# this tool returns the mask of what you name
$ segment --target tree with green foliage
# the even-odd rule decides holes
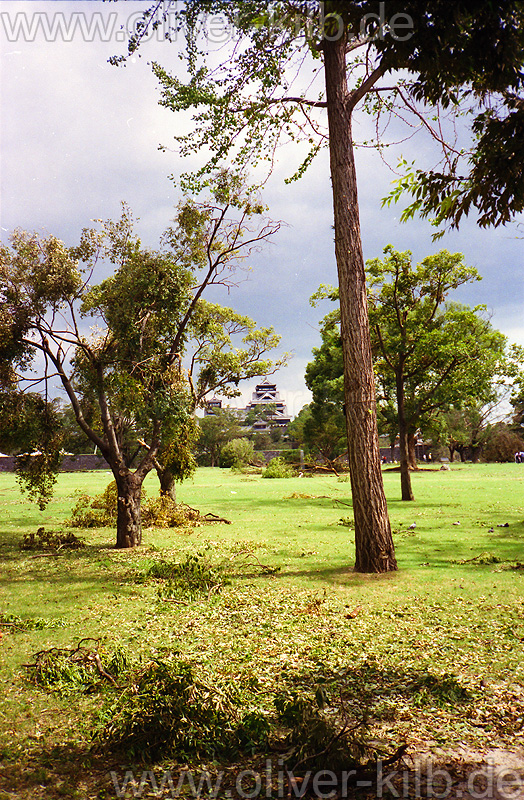
[[[261,220],[262,206],[237,176],[222,172],[214,177],[210,200],[199,204],[188,198],[179,205],[174,227],[165,235],[163,250],[153,251],[143,248],[133,229],[133,219],[125,206],[120,220],[84,230],[78,247],[68,248],[56,238],[16,231],[11,237],[11,246],[2,245],[0,252],[0,360],[18,371],[18,385],[36,380],[26,375],[28,367],[41,368],[35,357],[38,353],[43,364],[39,378],[46,388],[52,378],[61,381],[79,426],[101,453],[112,470],[118,488],[117,547],[133,547],[141,542],[140,496],[143,480],[155,465],[157,458],[173,447],[172,469],[180,455],[177,438],[190,423],[195,401],[214,385],[242,379],[236,368],[263,374],[275,366],[263,357],[279,340],[271,328],[257,330],[250,323],[247,347],[235,349],[229,359],[223,349],[211,376],[201,377],[217,337],[205,332],[217,323],[222,333],[227,327],[223,321],[234,319],[234,312],[203,304],[202,293],[211,285],[233,286],[235,267],[241,259],[278,229],[278,225]],[[134,469],[125,446],[130,428],[145,441]],[[84,416],[81,401],[88,391],[97,400],[99,421],[90,425]],[[193,362],[202,366],[196,385],[182,361],[193,340]],[[115,272],[96,285],[87,282],[103,261],[112,265]],[[90,333],[85,329],[90,320],[94,327]],[[181,468],[192,467],[186,459]]]
[[[57,411],[59,418],[63,439],[63,448],[65,452],[75,455],[96,452],[95,446],[78,425],[74,412],[71,406],[60,402]],[[84,402],[84,398],[81,398],[82,412],[85,419],[91,427],[98,424],[94,421],[97,409],[97,404],[88,405]]]
[[[506,338],[478,314],[482,307],[471,308],[454,303],[443,305],[449,292],[470,281],[481,279],[476,270],[464,264],[464,255],[443,250],[413,266],[410,251],[398,252],[388,245],[384,251],[385,258],[367,261],[370,326],[372,330],[375,368],[380,385],[386,399],[395,398],[400,446],[401,490],[403,500],[413,500],[410,475],[410,442],[414,443],[417,430],[427,424],[434,415],[455,405],[485,404],[492,399],[494,379],[503,370]]]
[[[27,491],[30,499],[37,502],[42,511],[52,495],[58,469],[62,459],[63,431],[60,414],[55,404],[35,392],[24,392],[12,385],[0,388],[0,448],[16,456],[16,475],[22,491]]]
[[[341,406],[337,407],[330,403],[317,404],[313,401],[302,409],[290,425],[288,430],[291,436],[315,458],[321,457],[326,464],[332,467],[335,460],[346,452],[345,421]]]
[[[313,396],[312,402],[303,410],[293,422],[290,433],[314,455],[320,455],[329,465],[347,450],[347,440],[345,432],[343,359],[339,320],[339,313],[335,312],[326,316],[321,325],[322,346],[313,349],[313,360],[306,366],[305,381]]]
[[[481,307],[472,308],[454,303],[443,304],[450,291],[469,281],[481,279],[476,270],[464,264],[464,256],[443,250],[413,266],[410,251],[398,252],[388,245],[384,251],[384,259],[374,259],[367,262],[369,316],[375,369],[379,398],[385,405],[384,424],[392,434],[395,422],[400,444],[401,492],[402,500],[413,500],[410,471],[415,465],[414,444],[417,430],[427,428],[435,416],[454,407],[482,406],[492,401],[495,392],[494,381],[505,369],[505,337],[480,316]],[[322,377],[332,369],[340,375],[340,351],[336,348],[338,312],[329,312],[323,326],[331,331],[331,346],[320,350],[322,357],[315,369]],[[338,291],[330,287],[320,287],[314,298],[327,297],[335,301]]]
[[[524,451],[524,438],[513,430],[511,426],[503,422],[499,422],[490,427],[483,451],[483,460],[490,462],[506,463],[515,461],[515,453]]]
[[[257,403],[250,408],[244,418],[245,425],[252,427],[257,423],[262,422],[271,426],[273,418],[276,413],[277,408],[275,403]]]
[[[450,461],[453,461],[455,453],[459,454],[461,461],[469,459],[474,463],[478,463],[484,447],[490,439],[493,425],[492,416],[495,403],[485,405],[471,404],[462,408],[452,407],[431,420],[430,424],[425,431],[435,443],[448,447]]]
[[[240,395],[239,382],[260,376],[265,366],[270,374],[285,363],[288,355],[284,355],[274,363],[262,358],[267,351],[277,346],[280,338],[272,329],[258,328],[252,319],[233,310],[201,299],[193,317],[191,327],[191,339],[187,344],[186,360],[189,365],[187,371],[191,396],[191,413],[204,406],[210,395],[218,393],[227,398],[234,398]],[[169,446],[162,451],[161,460],[156,459],[155,464],[162,491],[175,499],[175,481],[184,479],[195,466],[194,451],[201,432],[195,417],[191,417],[185,427],[184,435],[170,441]]]
[[[449,16],[451,27],[460,26],[458,40],[454,43],[453,38],[438,30],[441,24],[438,3],[434,4],[435,35],[440,35],[441,50],[435,54],[435,78],[425,85],[420,82],[416,87],[415,98],[460,111],[461,127],[466,129],[467,141],[449,148],[448,155],[437,168],[425,170],[416,167],[414,163],[402,160],[403,175],[397,180],[391,193],[383,202],[388,204],[410,194],[414,201],[402,213],[401,220],[405,221],[419,215],[430,220],[440,229],[433,238],[441,237],[446,229],[457,229],[463,219],[473,212],[477,213],[477,224],[481,227],[496,227],[508,223],[524,210],[524,19],[524,5],[518,0],[505,2],[463,2],[455,5]]]
[[[193,129],[176,137],[182,155],[209,152],[209,162],[188,181],[195,186],[211,166],[234,159],[241,164],[255,164],[261,158],[272,164],[281,141],[307,141],[310,150],[292,177],[300,177],[323,145],[329,146],[335,229],[335,250],[339,279],[348,445],[355,519],[356,571],[381,572],[397,569],[381,476],[371,351],[367,317],[365,275],[361,241],[352,124],[356,107],[364,107],[377,117],[377,131],[381,128],[379,116],[387,123],[392,114],[413,113],[419,127],[428,132],[442,145],[445,159],[450,160],[454,148],[445,144],[439,124],[432,123],[436,105],[458,104],[456,87],[466,86],[475,101],[490,92],[513,86],[518,81],[521,6],[519,2],[464,2],[451,13],[448,0],[389,0],[388,4],[363,0],[303,0],[187,0],[181,5],[158,1],[149,5],[128,44],[129,53],[135,53],[150,29],[168,19],[174,38],[183,30],[187,46],[180,54],[186,69],[184,78],[170,74],[157,63],[152,66],[162,86],[161,104],[177,112],[193,111]],[[220,15],[233,42],[221,61],[209,55],[204,15]],[[322,128],[322,113],[327,113],[327,134]],[[323,78],[323,86],[315,87],[315,77]],[[126,57],[114,57],[112,63],[124,62]]]
[[[240,415],[233,409],[228,408],[214,409],[212,414],[207,415],[198,420],[200,432],[197,447],[198,461],[214,467],[218,465],[222,447],[229,442],[245,435],[245,429],[242,428]]]

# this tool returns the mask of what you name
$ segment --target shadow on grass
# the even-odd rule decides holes
[[[45,557],[60,559],[65,557],[78,558],[84,560],[95,557],[101,553],[105,553],[116,550],[114,541],[100,542],[86,542],[85,538],[90,533],[82,530],[75,530],[75,534],[85,545],[77,548],[65,547],[56,551],[36,547],[32,549],[25,549],[21,547],[25,534],[4,531],[0,531],[0,560],[14,560]],[[111,530],[107,535],[116,536],[115,531]]]
[[[74,549],[66,548],[57,551],[40,549],[21,549],[22,537],[14,534],[2,532],[0,542],[0,563],[4,565],[4,569],[0,570],[0,585],[7,588],[36,582],[44,583],[49,586],[67,587],[69,593],[82,593],[88,597],[95,589],[124,591],[128,581],[128,576],[131,559],[124,557],[122,561],[110,557],[114,553],[123,552],[138,556],[141,550],[125,551],[116,551],[113,543],[107,542],[88,543],[83,547]]]
[[[14,797],[38,797],[45,796],[48,800],[52,798],[77,797],[76,787],[82,786],[90,789],[89,796],[96,797],[101,790],[105,798],[108,785],[108,770],[116,766],[101,758],[94,758],[89,751],[89,746],[75,743],[65,743],[47,747],[24,749],[23,753],[16,752],[10,748],[0,748],[0,754],[2,758],[2,789]]]
[[[292,678],[289,682],[291,687],[300,687],[306,689],[317,686],[325,686],[327,691],[337,692],[342,700],[355,702],[355,709],[366,706],[371,708],[380,700],[386,699],[407,700],[417,707],[453,705],[457,703],[469,703],[474,697],[474,693],[458,681],[457,677],[451,674],[437,675],[426,669],[403,669],[381,665],[371,659],[357,666],[334,670],[328,664],[319,664],[316,670]]]
[[[457,706],[465,706],[474,700],[474,694],[453,675],[436,675],[427,670],[395,668],[364,660],[359,664],[334,670],[327,662],[319,661],[314,669],[281,674],[273,694],[274,710],[267,724],[279,731],[277,739],[266,735],[250,740],[241,763],[242,768],[255,766],[260,757],[274,759],[289,751],[285,766],[292,769],[297,762],[303,765],[296,774],[315,767],[319,769],[337,769],[354,764],[355,753],[372,755],[377,745],[376,741],[370,742],[367,730],[368,722],[395,721],[401,708],[403,716],[407,705],[416,719],[417,711],[436,707],[453,712]],[[139,775],[152,763],[117,753],[97,757],[90,751],[89,744],[61,742],[52,746],[34,746],[19,758],[4,751],[4,789],[19,795],[32,787],[46,787],[46,798],[64,796],[63,783],[93,787],[107,782],[109,770],[129,769],[135,759],[140,763],[134,767]],[[139,716],[135,733],[139,737],[153,729],[158,734],[156,713],[148,713],[158,706],[161,688],[150,696],[143,695],[144,714]],[[172,775],[178,775],[178,754],[168,727],[165,740],[159,740],[158,757],[167,757],[174,767]],[[190,760],[196,769],[205,766],[198,764],[198,753],[184,752],[182,764]],[[214,767],[231,767],[232,762],[224,754],[215,760]],[[242,717],[246,709],[239,705],[233,711],[236,717]],[[347,727],[348,735],[341,738],[340,730]],[[134,740],[130,738],[126,743],[132,747]],[[230,776],[235,779],[234,766]],[[242,744],[237,756],[242,756]]]
[[[397,576],[399,572],[392,572],[380,574],[373,574],[369,575],[355,572],[353,568],[354,558],[350,558],[345,565],[330,568],[288,569],[266,575],[247,570],[235,573],[235,579],[242,580],[251,581],[255,578],[266,578],[269,580],[287,580],[297,578],[305,578],[330,583],[343,583],[356,582],[372,578],[376,580],[390,580]]]

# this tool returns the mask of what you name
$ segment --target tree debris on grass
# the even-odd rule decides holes
[[[66,627],[66,622],[61,619],[52,620],[41,618],[28,618],[24,619],[17,615],[6,613],[0,614],[0,629],[6,632],[25,632],[35,630],[41,630],[51,628]]]
[[[197,676],[192,665],[181,659],[151,661],[132,677],[130,684],[114,702],[109,703],[100,715],[100,725],[94,736],[95,748],[125,754],[139,761],[155,759],[170,755],[181,759],[209,757],[227,759],[235,758],[240,752],[253,750],[267,745],[268,725],[263,715],[237,708],[234,702],[234,686],[207,684],[202,676]]]
[[[141,514],[143,527],[167,528],[176,527],[195,527],[205,524],[217,523],[232,524],[229,520],[210,512],[203,514],[197,509],[182,503],[177,503],[172,497],[165,493],[149,499],[142,489]],[[72,527],[89,528],[112,526],[116,525],[117,507],[117,493],[116,482],[112,481],[101,494],[93,497],[83,493],[78,496],[77,501],[72,511],[72,517],[68,522]]]
[[[40,550],[55,553],[65,549],[77,549],[85,547],[85,541],[70,531],[62,532],[64,531],[46,531],[44,527],[39,527],[35,533],[29,533],[25,535],[20,545],[20,549],[25,550]]]
[[[489,565],[493,564],[500,565],[499,570],[524,570],[524,563],[517,561],[503,559],[490,552],[483,552],[469,559],[453,560],[449,563],[463,565],[467,564],[484,565]]]
[[[92,691],[97,679],[101,678],[113,685],[114,688],[119,688],[115,676],[124,671],[128,664],[127,656],[121,648],[116,647],[111,657],[102,653],[100,646],[100,640],[87,637],[80,640],[75,648],[59,648],[55,647],[37,652],[34,656],[34,663],[22,665],[29,670],[28,676],[30,681],[40,687],[58,691],[62,693],[72,690]],[[102,659],[103,654],[105,658],[105,664]]]

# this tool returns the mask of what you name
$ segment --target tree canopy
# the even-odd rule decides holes
[[[196,405],[215,387],[234,395],[240,379],[272,371],[276,365],[265,357],[280,339],[271,328],[257,329],[254,322],[227,309],[205,303],[202,294],[211,285],[233,286],[239,261],[277,230],[279,225],[263,219],[261,205],[237,177],[222,172],[216,176],[210,199],[199,204],[189,198],[179,204],[174,226],[165,234],[162,250],[146,250],[134,232],[131,212],[124,206],[121,218],[83,231],[79,245],[69,249],[55,237],[16,231],[0,252],[0,360],[9,364],[19,388],[40,384],[48,393],[54,380],[62,384],[79,426],[106,459],[115,477],[118,491],[117,547],[132,547],[141,540],[140,493],[144,478],[163,456],[173,476],[179,477],[192,468],[192,457],[186,446],[193,434],[192,414]],[[114,271],[98,284],[90,283],[100,265],[111,265]],[[88,422],[83,410],[95,404],[97,409]],[[139,448],[129,449],[130,431]],[[37,378],[27,374],[29,366],[37,371]]]
[[[453,408],[472,408],[490,403],[495,393],[494,382],[506,369],[505,350],[506,338],[492,327],[482,315],[482,307],[473,308],[455,303],[444,303],[450,292],[466,282],[480,278],[476,270],[466,265],[462,254],[443,250],[414,265],[410,251],[398,252],[391,246],[386,246],[383,259],[372,259],[367,262],[369,317],[379,402],[384,408],[384,422],[400,439],[402,500],[413,500],[409,470],[414,464],[414,443],[417,430],[428,428],[436,416]],[[325,319],[322,329],[330,331],[330,347],[325,346],[315,353],[316,358],[308,368],[308,372],[340,375],[340,347],[338,343],[338,312],[330,312]],[[315,296],[336,299],[337,290],[322,286]]]
[[[409,451],[417,430],[427,424],[433,415],[454,405],[484,404],[492,399],[494,379],[503,369],[506,338],[480,316],[481,307],[471,308],[455,303],[445,303],[448,294],[463,284],[480,278],[476,270],[466,265],[462,254],[443,250],[413,265],[410,251],[398,252],[389,246],[384,249],[385,258],[367,261],[370,327],[372,332],[375,368],[382,394],[386,400],[395,398],[400,446],[402,500],[413,499],[409,473],[410,459]]]
[[[208,464],[213,467],[218,466],[221,450],[223,446],[234,439],[243,437],[245,433],[240,416],[236,410],[227,407],[214,409],[212,414],[207,415],[199,420],[200,435],[198,442],[199,455],[203,463]]]

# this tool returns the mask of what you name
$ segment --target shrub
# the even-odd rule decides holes
[[[253,444],[248,439],[242,438],[240,439],[235,439],[227,443],[222,447],[220,455],[220,467],[227,468],[241,468],[247,465],[253,461],[255,457]]]
[[[294,469],[284,461],[280,456],[271,460],[266,468],[262,473],[262,478],[289,478],[295,475]]]

